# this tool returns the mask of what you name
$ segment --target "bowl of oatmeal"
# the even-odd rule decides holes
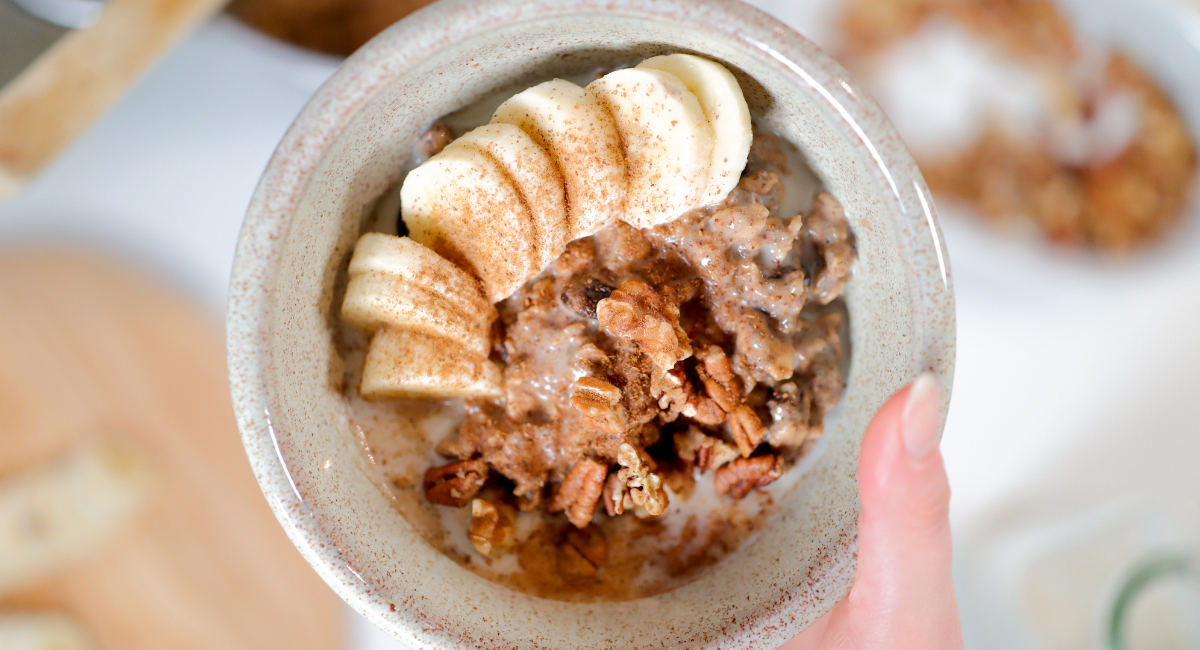
[[[424,647],[762,647],[779,645],[845,596],[853,577],[858,515],[855,470],[861,433],[882,401],[921,371],[934,371],[948,400],[954,353],[954,299],[936,220],[924,180],[880,111],[832,59],[765,15],[736,2],[440,2],[391,27],[353,56],[300,114],[269,165],[247,215],[235,265],[229,317],[231,383],[246,449],[265,493],[298,549],[347,602],[403,642]]]

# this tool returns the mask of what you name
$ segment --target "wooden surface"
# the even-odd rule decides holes
[[[16,193],[115,103],[143,72],[171,46],[221,7],[226,0],[109,0],[96,22],[87,28],[70,33],[56,43],[14,80],[0,90],[0,198]]]
[[[342,610],[336,597],[294,549],[269,509],[244,455],[230,405],[220,320],[145,278],[94,258],[68,253],[15,253],[0,249],[0,480],[40,462],[52,460],[87,438],[123,439],[139,446],[156,465],[155,496],[129,529],[88,558],[16,594],[0,598],[0,609],[27,608],[59,610],[77,617],[95,637],[100,650],[263,650],[272,648],[333,650],[344,646]]]

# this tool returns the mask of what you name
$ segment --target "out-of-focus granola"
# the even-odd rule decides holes
[[[1035,139],[1013,137],[1003,124],[994,124],[961,153],[942,159],[918,159],[926,179],[934,192],[966,202],[994,223],[1022,219],[1034,223],[1053,244],[1083,246],[1116,253],[1128,252],[1161,239],[1177,223],[1192,193],[1197,167],[1196,147],[1181,114],[1153,78],[1119,51],[1097,53],[1097,46],[1080,41],[1069,23],[1050,0],[849,0],[841,20],[844,44],[840,57],[857,70],[914,34],[933,19],[962,26],[981,41],[997,46],[1006,56],[1038,74],[1047,87],[1059,123],[1088,125],[1114,96],[1128,99],[1139,122],[1122,148],[1102,156],[1064,156],[1053,134]]]

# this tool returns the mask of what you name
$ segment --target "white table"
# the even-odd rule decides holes
[[[967,540],[1023,499],[1077,508],[1125,492],[1152,488],[1200,500],[1200,351],[1200,252],[1193,229],[1166,261],[1115,269],[1054,258],[1018,244],[999,244],[973,227],[949,221],[946,232],[958,298],[959,341],[956,386],[943,446],[954,489],[953,522],[957,538]],[[216,319],[223,313],[230,265],[243,213],[263,166],[295,114],[336,65],[334,60],[293,50],[248,32],[229,19],[219,19],[187,40],[148,75],[121,104],[47,172],[24,196],[0,205],[0,246],[33,241],[78,242],[132,258],[169,278],[212,308]],[[380,649],[399,646],[354,615],[354,647]],[[976,628],[976,614],[965,611],[968,634]],[[791,3],[775,2],[786,13]]]

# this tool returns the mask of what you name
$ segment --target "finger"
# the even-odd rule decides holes
[[[938,445],[940,430],[940,401],[935,379],[927,373],[892,397],[874,418],[864,435],[859,467],[860,515],[858,570],[856,581],[846,605],[855,613],[871,620],[857,621],[858,641],[866,647],[884,647],[900,649],[959,648],[962,644],[951,575],[951,539],[948,516],[950,490]]]

